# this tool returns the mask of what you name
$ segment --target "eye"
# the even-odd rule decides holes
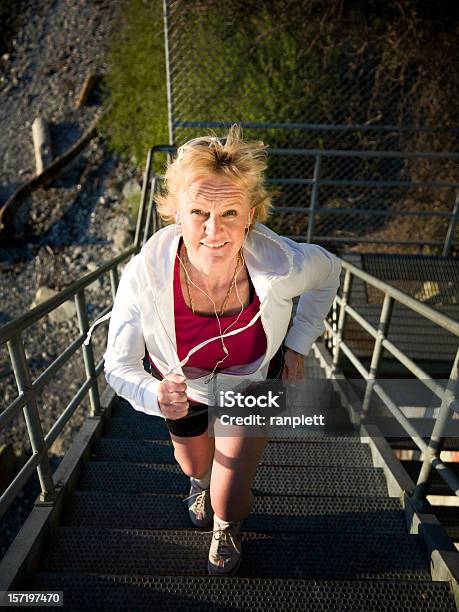
[[[232,209],[224,212],[223,216],[237,216],[237,211],[233,209]]]
[[[192,215],[202,216],[206,214],[207,213],[203,213],[205,212],[199,209],[192,209],[191,212]]]

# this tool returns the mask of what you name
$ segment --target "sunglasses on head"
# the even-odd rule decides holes
[[[211,137],[198,137],[190,140],[186,142],[182,145],[177,148],[177,156],[180,157],[184,154],[185,150],[189,147],[200,147],[198,146],[208,147],[212,144],[218,142],[223,146],[227,143],[227,138]]]

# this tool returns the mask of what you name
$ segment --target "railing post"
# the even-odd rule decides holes
[[[366,385],[365,393],[363,401],[362,410],[363,414],[367,413],[370,403],[373,386],[378,374],[383,350],[382,344],[388,333],[392,314],[394,301],[393,298],[386,293],[384,297],[378,328],[378,333],[373,350],[368,379]]]
[[[346,306],[350,296],[352,280],[352,276],[351,271],[347,268],[343,285],[343,292],[341,300],[341,304],[338,322],[338,329],[336,342],[332,362],[334,371],[339,367],[340,347],[343,335],[346,315]]]
[[[430,478],[432,470],[432,458],[439,458],[442,448],[444,440],[444,435],[451,411],[457,404],[457,400],[459,397],[459,376],[458,372],[459,364],[459,349],[458,349],[445,392],[443,396],[441,406],[431,436],[426,454],[420,472],[413,495],[414,502],[419,508],[424,505],[429,485]]]
[[[114,267],[110,269],[110,276],[111,288],[113,302],[115,299],[119,282],[118,271],[117,266],[114,266]]]
[[[149,229],[152,222],[153,211],[154,201],[154,195],[156,190],[157,178],[155,175],[152,179],[149,200],[146,219],[144,229],[143,244],[145,244],[149,237]]]
[[[56,492],[51,469],[48,452],[40,419],[35,394],[33,390],[32,383],[23,344],[19,334],[13,337],[7,344],[12,364],[19,393],[23,393],[27,399],[26,405],[23,409],[24,416],[33,453],[41,456],[41,459],[37,467],[37,471],[41,487],[40,500],[43,503],[52,502],[56,496]]]
[[[97,378],[95,370],[94,357],[91,342],[87,345],[82,344],[82,347],[86,377],[91,380],[91,385],[89,391],[91,410],[91,416],[97,416],[100,412],[100,400],[97,382]],[[83,335],[87,334],[89,327],[87,312],[86,302],[84,294],[84,289],[75,295],[75,301],[80,331]]]
[[[308,226],[307,235],[307,242],[310,243],[312,242],[315,229],[315,219],[317,208],[320,185],[321,159],[321,155],[317,154],[315,158],[315,162],[313,180],[313,184],[311,194],[311,203]]]
[[[456,194],[455,202],[449,226],[448,228],[442,255],[445,257],[449,256],[452,244],[454,239],[456,226],[459,218],[459,191],[457,191]]]
[[[151,169],[152,163],[152,149],[150,149],[147,154],[147,158],[143,183],[142,186],[141,198],[138,212],[134,244],[138,247],[140,246],[141,232],[146,200],[147,192],[150,180]]]

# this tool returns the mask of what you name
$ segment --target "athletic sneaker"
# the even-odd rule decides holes
[[[215,513],[214,522],[213,535],[209,551],[208,562],[208,573],[212,575],[233,575],[238,569],[241,562],[241,541],[239,537],[242,522],[228,522],[221,520]]]
[[[182,501],[187,501],[190,519],[194,526],[199,528],[208,526],[211,524],[213,517],[213,511],[210,498],[210,489],[203,489],[191,480],[190,495]]]

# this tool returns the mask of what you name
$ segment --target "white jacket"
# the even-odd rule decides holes
[[[175,225],[170,225],[155,233],[125,268],[121,277],[112,312],[106,351],[104,355],[106,380],[118,395],[128,400],[136,410],[152,415],[162,416],[157,399],[157,390],[160,382],[143,369],[145,346],[158,369],[165,375],[171,370],[183,375],[182,365],[177,355],[174,316],[173,281],[174,264],[181,230]],[[313,343],[324,331],[323,321],[328,313],[338,288],[341,268],[340,260],[321,246],[310,244],[301,244],[280,236],[261,224],[256,224],[247,236],[243,249],[244,259],[260,302],[260,311],[256,318],[260,317],[267,339],[266,353],[260,360],[256,378],[264,380],[271,359],[282,344],[306,356]],[[206,403],[207,387],[202,385],[202,380],[189,380],[187,382],[187,393],[192,399]],[[301,296],[291,328],[287,333],[292,311],[292,297]]]

